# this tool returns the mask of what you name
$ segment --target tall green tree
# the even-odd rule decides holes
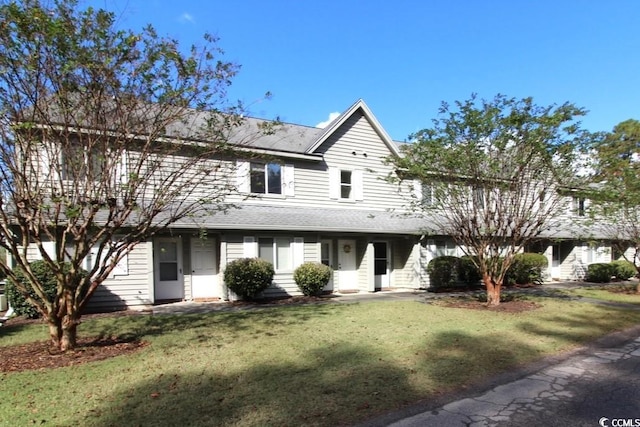
[[[475,96],[451,106],[444,102],[432,127],[417,132],[403,148],[401,156],[392,159],[401,181],[408,181],[412,190],[408,205],[411,211],[425,216],[425,235],[451,236],[465,253],[472,256],[480,271],[490,305],[499,305],[502,285],[507,271],[513,262],[515,254],[544,233],[559,226],[559,217],[568,210],[567,198],[560,189],[573,185],[577,167],[578,149],[588,140],[589,134],[581,129],[575,119],[585,114],[584,110],[568,103],[558,106],[537,106],[531,98],[519,99],[499,95],[491,100],[480,100]]]
[[[592,147],[592,177],[595,185],[591,187],[592,204],[591,209],[593,218],[610,238],[616,252],[622,254],[624,258],[635,264],[640,275],[640,121],[633,119],[629,119],[618,124]],[[637,289],[640,294],[640,284]]]
[[[81,9],[75,0],[21,0],[0,3],[0,247],[6,249],[27,279],[25,283],[16,280],[16,270],[1,258],[0,271],[16,282],[18,289],[43,316],[49,327],[51,343],[63,351],[76,347],[77,328],[83,310],[98,287],[132,248],[178,221],[225,208],[224,199],[235,187],[226,178],[230,164],[215,160],[230,152],[228,134],[241,123],[241,106],[229,102],[225,93],[239,67],[223,59],[216,39],[205,35],[201,46],[182,49],[175,40],[161,37],[150,26],[139,32],[117,29],[113,13],[92,8]],[[57,293],[50,299],[28,263],[30,247],[56,275]],[[46,242],[55,242],[55,252],[48,250]],[[82,266],[90,271],[83,275]]]

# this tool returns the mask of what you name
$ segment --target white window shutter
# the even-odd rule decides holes
[[[284,164],[282,172],[283,172],[282,177],[282,193],[286,196],[295,196],[294,170],[294,165],[288,164]]]
[[[246,161],[237,161],[237,188],[239,192],[244,193],[249,193],[251,189],[250,186],[250,163]]]
[[[418,201],[422,201],[422,184],[420,180],[414,178],[413,183],[413,194],[414,198]]]
[[[253,258],[257,256],[256,244],[255,239],[253,236],[244,236],[243,241],[243,256],[247,258]]]
[[[44,251],[52,260],[56,260],[56,243],[52,241],[43,241],[42,244]],[[38,252],[37,250],[37,255],[38,259],[43,259],[42,255],[39,250]]]
[[[352,182],[354,194],[354,199],[357,201],[361,201],[364,199],[363,182],[363,170],[356,170],[352,172]]]
[[[304,237],[294,237],[293,244],[293,259],[293,267],[294,269],[300,265],[304,262]]]
[[[429,258],[431,259],[436,257],[437,255],[437,247],[434,239],[428,239],[427,242],[427,249],[429,254]]]
[[[337,168],[329,168],[329,174],[330,196],[331,199],[340,199],[340,170]]]
[[[128,182],[128,166],[127,161],[128,157],[126,152],[121,153],[120,158],[116,165],[116,182],[121,185],[126,185]]]

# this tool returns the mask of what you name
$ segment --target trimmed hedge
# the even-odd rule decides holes
[[[507,273],[504,282],[510,285],[517,284],[542,284],[543,280],[543,271],[548,265],[548,261],[545,255],[537,253],[519,253],[515,255],[514,260]]]
[[[478,268],[474,262],[474,257],[465,255],[465,256],[460,257],[459,269],[458,274],[459,279],[463,282],[468,286],[475,286],[481,283],[482,278],[480,272]]]
[[[461,259],[454,256],[441,256],[431,260],[427,266],[427,272],[430,278],[430,285],[434,288],[455,286],[458,281],[458,273]]]
[[[273,265],[269,262],[258,258],[242,258],[233,261],[228,264],[224,272],[224,280],[228,288],[241,297],[248,299],[252,299],[271,285],[275,273]]]
[[[588,265],[588,268],[586,277],[586,281],[591,282],[601,283],[605,283],[610,282],[612,277],[615,273],[615,267],[610,263],[594,263]]]
[[[32,319],[38,318],[41,316],[34,306],[29,303],[23,294],[18,291],[14,282],[10,279],[7,279],[5,287],[5,291],[9,303],[17,315],[22,315]],[[42,285],[46,296],[49,301],[55,300],[57,293],[57,282],[54,273],[50,270],[45,261],[37,260],[30,263],[31,270]],[[23,269],[16,267],[14,271],[20,283],[30,290],[29,295],[36,300],[40,300],[33,290],[31,285],[24,273]],[[63,267],[63,272],[68,272],[70,268],[70,263],[65,263]],[[88,273],[84,270],[81,270],[82,277],[86,277]]]
[[[624,260],[618,260],[610,262],[614,270],[614,275],[617,279],[622,280],[627,280],[634,277],[638,274],[637,270],[634,264],[628,261]]]
[[[316,262],[306,262],[297,267],[294,272],[293,278],[301,292],[305,295],[309,296],[320,294],[331,278],[332,269],[324,264]]]

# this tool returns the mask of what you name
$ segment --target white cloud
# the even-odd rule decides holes
[[[339,112],[333,112],[329,114],[328,120],[319,123],[314,127],[319,128],[324,128],[334,120],[341,115],[340,114]]]
[[[179,18],[179,22],[184,23],[195,23],[195,20],[193,16],[187,12],[184,12]]]

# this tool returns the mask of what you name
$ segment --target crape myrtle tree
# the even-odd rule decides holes
[[[514,256],[543,233],[558,226],[559,216],[568,209],[566,198],[559,190],[572,185],[575,173],[578,150],[588,138],[588,133],[582,131],[575,120],[586,112],[568,103],[558,106],[537,106],[531,98],[517,99],[499,95],[490,100],[480,100],[473,94],[470,99],[450,105],[443,103],[431,128],[422,130],[413,135],[411,143],[404,145],[400,157],[390,158],[396,168],[398,178],[389,179],[413,183],[404,187],[413,189],[407,203],[410,211],[425,216],[425,235],[449,235],[473,259],[481,274],[489,305],[498,305],[505,274],[513,262]]]
[[[114,14],[103,10],[81,9],[75,0],[0,2],[0,246],[7,250],[14,265],[0,259],[0,270],[16,283],[18,290],[39,311],[49,326],[51,343],[62,351],[74,348],[82,311],[100,285],[135,246],[180,220],[196,221],[200,215],[225,208],[224,199],[235,190],[231,182],[224,179],[233,163],[215,159],[230,157],[229,134],[241,124],[241,105],[227,102],[226,91],[239,67],[223,60],[216,39],[205,35],[202,45],[182,50],[175,40],[159,37],[151,26],[137,32],[116,28]],[[54,298],[47,298],[41,282],[31,269],[28,258],[40,257],[56,275],[57,291]],[[23,270],[26,282],[17,281],[14,267]]]
[[[614,250],[619,253],[628,261],[632,262],[640,274],[640,120],[630,119],[616,125],[611,132],[607,133],[592,146],[591,157],[593,163],[591,168],[593,184],[590,193],[586,195],[591,199],[590,213],[592,218],[596,220],[612,243]],[[640,294],[640,284],[637,289]]]

